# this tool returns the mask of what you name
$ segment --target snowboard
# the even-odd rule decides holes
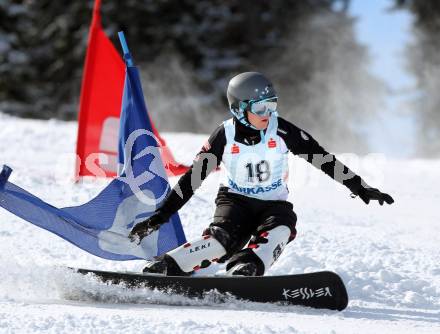
[[[288,304],[341,311],[346,308],[348,301],[347,291],[341,278],[335,273],[328,271],[291,275],[249,277],[241,276],[191,276],[187,277],[175,276],[167,276],[156,274],[146,274],[130,272],[115,272],[84,269],[73,269],[78,273],[86,275],[91,274],[101,281],[110,284],[124,284],[130,288],[142,288],[157,289],[166,293],[183,295],[189,297],[202,297],[206,293],[214,290],[221,294],[228,294],[240,299],[255,302]]]

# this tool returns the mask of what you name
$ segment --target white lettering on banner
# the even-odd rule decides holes
[[[306,288],[292,289],[283,289],[283,293],[282,294],[286,300],[299,298],[303,300],[306,300],[312,298],[316,298],[328,296],[332,297],[332,295],[329,287],[327,287],[316,289],[309,288],[305,287]]]
[[[128,237],[129,231],[138,223],[144,220],[152,214],[157,207],[154,205],[150,205],[140,202],[135,194],[122,201],[117,210],[112,226],[107,230],[102,231],[98,234],[99,246],[103,250],[118,254],[128,254],[143,258],[148,258],[157,255],[157,239],[160,232],[156,231],[146,237],[141,241],[140,245],[132,242]],[[145,196],[154,197],[154,194],[148,190],[143,190]]]
[[[108,172],[116,172],[118,165],[118,144],[119,122],[119,118],[113,117],[107,117],[104,121],[102,127],[99,145],[99,151],[102,153],[99,157],[99,164],[101,168]]]
[[[118,150],[118,142],[119,124],[120,126],[119,118],[113,117],[107,117],[103,122],[101,134],[100,138],[99,147],[100,151],[110,152],[113,154],[117,154]]]
[[[157,144],[159,142],[155,135],[150,131],[142,129],[139,129],[132,132],[127,139],[124,148],[124,163],[123,168],[119,171],[121,175],[125,172],[125,176],[119,176],[118,179],[127,184],[138,199],[138,200],[147,205],[151,205],[155,206],[164,200],[168,193],[169,187],[167,176],[161,160],[159,148],[152,146],[146,146],[143,150],[132,157],[132,151],[136,140],[142,136],[151,136]],[[141,190],[141,186],[157,177],[157,178],[161,178],[168,184],[164,188],[163,193],[156,197],[152,192],[144,192]],[[148,155],[152,156],[151,162],[147,169],[139,175],[134,175],[134,172],[132,164],[136,163],[136,160]]]

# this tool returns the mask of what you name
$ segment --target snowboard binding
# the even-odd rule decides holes
[[[180,269],[176,262],[170,255],[164,254],[164,255],[157,257],[153,260],[149,260],[143,270],[143,273],[161,274],[165,276],[192,276],[193,271],[189,272],[185,272]]]

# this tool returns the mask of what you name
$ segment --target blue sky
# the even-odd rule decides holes
[[[355,27],[358,41],[368,47],[371,63],[371,72],[384,81],[391,90],[386,102],[386,109],[383,113],[379,113],[378,118],[368,124],[369,141],[372,152],[386,153],[389,157],[407,157],[413,153],[414,139],[414,120],[405,107],[406,103],[410,101],[415,92],[415,78],[406,70],[405,47],[411,40],[412,15],[405,10],[393,11],[388,10],[393,6],[393,0],[352,0],[349,13],[358,18]]]

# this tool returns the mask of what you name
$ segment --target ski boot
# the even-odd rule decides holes
[[[290,235],[290,230],[287,226],[281,225],[270,230],[261,232],[253,237],[246,248],[233,255],[230,259],[227,265],[227,275],[259,276],[263,276],[264,274],[278,258],[289,241]]]
[[[142,270],[146,273],[152,273],[161,274],[169,276],[190,276],[194,271],[205,268],[211,264],[211,262],[216,262],[227,253],[222,245],[222,244],[210,235],[205,235],[191,242],[188,242],[156,258],[152,261],[147,261],[147,266]]]

